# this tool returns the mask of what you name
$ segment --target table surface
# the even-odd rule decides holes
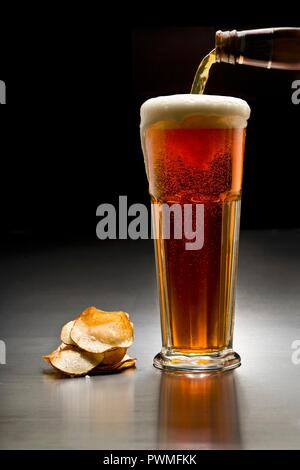
[[[300,449],[300,364],[292,362],[293,342],[300,339],[300,231],[248,231],[241,234],[235,334],[234,347],[242,355],[242,366],[234,371],[218,374],[194,376],[163,373],[153,368],[151,359],[160,348],[160,331],[152,244],[148,241],[138,242],[118,241],[74,244],[24,246],[3,251],[1,267],[0,338],[6,345],[6,364],[0,365],[0,448],[5,449],[276,449]],[[90,305],[95,305],[103,309],[122,309],[130,312],[136,331],[136,341],[130,352],[138,358],[137,367],[118,374],[84,378],[63,378],[41,360],[41,355],[50,352],[59,344],[60,326]]]

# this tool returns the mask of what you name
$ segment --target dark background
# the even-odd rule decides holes
[[[34,12],[39,21],[24,21],[20,10],[8,27],[1,30],[2,49],[0,75],[7,85],[7,106],[1,109],[1,237],[5,240],[56,240],[95,239],[96,207],[103,202],[118,203],[118,195],[128,195],[129,203],[148,202],[147,185],[139,139],[139,107],[145,99],[162,94],[185,93],[189,91],[197,66],[204,55],[214,47],[214,34],[217,29],[243,29],[273,26],[299,26],[300,21],[295,6],[292,11],[274,10],[265,14],[248,10],[245,19],[243,11],[222,13],[219,9],[205,13],[200,9],[158,9],[151,3],[146,14],[128,24],[134,7],[117,7],[114,15],[105,16],[97,11],[82,11],[75,7],[66,13],[54,8],[42,12],[38,10]],[[300,227],[298,166],[300,107],[291,103],[292,81],[300,78],[300,72],[277,71],[219,64],[213,67],[207,93],[238,96],[247,100],[252,110],[247,135],[242,216],[242,228],[256,229]]]

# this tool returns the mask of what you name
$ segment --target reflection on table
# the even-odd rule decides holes
[[[47,410],[56,416],[60,416],[59,436],[64,442],[65,447],[69,449],[78,448],[86,448],[90,449],[101,448],[108,449],[127,448],[132,445],[130,439],[133,434],[133,419],[135,384],[134,386],[135,369],[130,369],[121,373],[109,374],[88,378],[69,378],[53,371],[44,374],[44,395],[47,399]]]
[[[241,447],[241,440],[239,424],[238,402],[237,397],[234,371],[224,373],[198,374],[162,373],[161,378],[158,429],[158,448],[163,449],[236,449]]]

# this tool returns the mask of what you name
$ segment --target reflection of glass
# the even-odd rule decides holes
[[[158,433],[159,437],[159,449],[237,449],[241,447],[241,440],[239,424],[238,406],[235,385],[235,379],[233,371],[224,373],[206,374],[191,374],[187,375],[170,373],[162,374],[161,379]]]
[[[163,349],[154,360],[154,365],[159,368],[191,371],[220,370],[236,367],[240,364],[240,357],[232,349],[240,206],[245,135],[245,129],[250,111],[247,103],[236,98],[204,95],[175,95],[151,99],[145,102],[141,109],[141,138],[153,210],[156,241],[156,262],[160,301]],[[193,231],[197,235],[203,228],[204,242],[200,248],[187,248],[188,238],[183,228],[185,221],[185,211],[187,207],[192,211]],[[169,213],[174,227],[168,238],[163,235]],[[203,221],[197,226],[196,215],[200,206],[204,209]]]

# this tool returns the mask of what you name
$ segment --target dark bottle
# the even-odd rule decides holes
[[[272,68],[292,70],[300,70],[300,28],[285,27],[283,28],[272,28],[251,30],[239,31],[216,31],[216,62],[223,62],[236,64],[244,64],[268,68]]]

